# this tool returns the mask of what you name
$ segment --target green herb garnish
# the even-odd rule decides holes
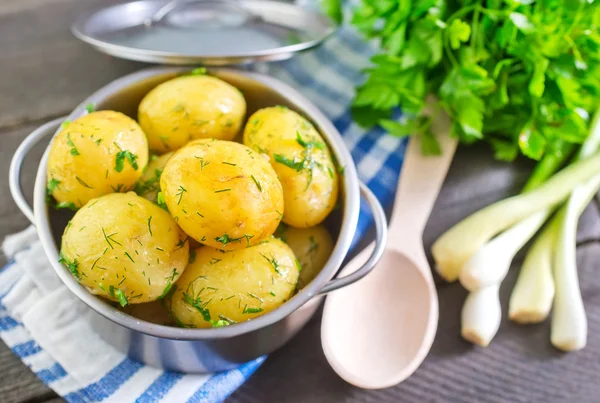
[[[313,140],[309,141],[308,142],[302,139],[300,132],[296,131],[296,140],[302,147],[307,148],[311,148],[313,147],[319,149],[324,149],[326,145],[322,142],[317,141]]]
[[[224,192],[231,191],[231,188],[227,188],[223,189],[214,191],[214,193],[219,193]]]
[[[110,249],[114,249],[113,243],[118,245],[121,246],[122,246],[122,244],[112,238],[113,236],[117,234],[118,233],[113,233],[109,235],[107,235],[103,227],[101,227],[101,230],[103,234],[105,240],[108,244],[110,248]]]
[[[68,209],[73,211],[77,211],[78,209],[73,202],[60,202],[55,205],[56,209]]]
[[[169,211],[165,201],[164,196],[162,192],[158,192],[157,197],[157,204],[163,209],[167,211]]]
[[[257,300],[262,304],[264,301],[263,299],[252,293],[247,293],[248,296]]]
[[[255,175],[251,175],[252,180],[253,180],[260,192],[262,192],[262,187],[260,183],[254,176]]]
[[[200,167],[201,171],[208,165],[210,164],[210,161],[203,161],[205,160],[201,157],[199,157],[195,156],[194,158],[198,159],[200,163]]]
[[[85,110],[89,113],[91,113],[95,111],[95,107],[94,104],[90,103],[85,106]]]
[[[131,260],[134,264],[135,262],[133,258],[132,258],[128,252],[124,252],[124,255]]]
[[[265,309],[261,308],[251,308],[253,307],[247,308],[249,307],[245,306],[243,312],[242,310],[242,314],[250,314],[259,313],[263,311]]]
[[[179,186],[178,191],[179,192],[175,195],[179,197],[177,204],[179,205],[181,201],[183,194],[188,191],[182,186]]]
[[[148,219],[147,223],[148,231],[150,235],[150,236],[154,236],[153,235],[151,227],[151,223],[152,217],[151,215]]]
[[[140,181],[137,182],[133,190],[139,195],[143,195],[147,193],[159,191],[160,189],[160,178],[162,174],[163,170],[159,169],[155,169],[154,176],[146,180]]]
[[[59,257],[59,263],[63,264],[69,271],[77,280],[81,280],[81,275],[78,269],[78,266],[77,259],[70,261],[64,256],[62,252],[60,252]]]
[[[178,243],[176,244],[176,248],[172,251],[176,251],[184,247],[186,243],[189,239],[189,236],[186,236],[186,238],[182,240],[180,239]]]
[[[124,307],[128,305],[128,300],[125,294],[121,289],[115,288],[112,286],[110,286],[110,292],[113,297],[116,297],[119,303],[122,307]]]
[[[137,160],[138,156],[134,154],[127,150],[123,150],[116,153],[115,165],[114,169],[118,172],[122,171],[124,167],[124,161],[127,160],[134,170],[137,170],[138,168]]]
[[[199,295],[195,299],[187,292],[185,292],[183,300],[187,304],[193,307],[199,311],[205,321],[211,322],[211,318],[209,309],[204,307],[211,301],[203,302],[202,301]]]
[[[207,73],[207,69],[204,67],[194,68],[190,73],[190,75],[195,76],[202,75],[206,75]]]
[[[124,191],[124,184],[119,184],[115,186],[114,186],[111,184],[110,186],[112,190],[116,193],[120,193],[123,189]]]
[[[275,258],[271,256],[270,260],[265,254],[261,253],[261,256],[272,266],[276,273],[280,274],[279,268],[279,264]]]
[[[61,181],[60,181],[56,179],[52,178],[48,181],[46,190],[48,195],[51,195],[54,190],[57,190]]]
[[[79,151],[78,150],[71,139],[70,134],[71,133],[67,133],[66,138],[67,136],[67,145],[71,147],[70,152],[71,155],[76,156],[80,155]],[[63,124],[64,126],[64,123]]]
[[[227,234],[223,234],[223,235],[219,237],[215,237],[214,239],[218,242],[222,243],[223,246],[227,245],[229,243],[236,242],[240,242],[243,237],[237,238],[232,238]]]
[[[254,237],[254,235],[244,234],[243,237],[245,238],[247,242],[247,245],[249,248],[250,244],[250,240]]]
[[[82,179],[75,175],[75,179],[83,186],[90,189],[95,189],[89,185],[82,180]]]
[[[286,166],[299,172],[303,169],[304,169],[304,160],[300,161],[296,160],[297,159],[292,160],[280,154],[274,154],[274,158],[275,162],[280,163]]]

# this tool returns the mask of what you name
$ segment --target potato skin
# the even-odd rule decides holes
[[[188,267],[177,283],[177,288],[171,298],[171,312],[181,326],[205,328],[222,326],[233,323],[246,321],[271,311],[275,309],[290,298],[294,292],[299,274],[299,266],[291,249],[279,239],[271,238],[258,245],[245,249],[224,253],[211,247],[202,247],[196,250],[196,258]]]
[[[312,227],[322,222],[336,205],[338,194],[338,173],[326,144],[316,129],[305,119],[295,112],[283,107],[270,107],[259,110],[250,117],[244,131],[244,144],[257,151],[267,153],[283,187],[285,210],[283,222],[292,226],[300,228]]]
[[[333,242],[331,236],[327,230],[323,225],[307,228],[295,228],[281,223],[275,234],[291,248],[298,260],[302,269],[299,276],[298,285],[299,290],[303,288],[311,282],[321,271],[329,259],[333,250]]]
[[[157,202],[157,196],[160,189],[160,178],[167,162],[174,152],[170,152],[159,156],[153,156],[148,164],[141,177],[136,184],[134,190],[140,196],[155,203]]]
[[[51,144],[47,169],[48,193],[52,195],[59,205],[68,205],[72,208],[79,208],[94,198],[114,192],[125,192],[131,190],[141,175],[148,162],[148,146],[146,137],[139,125],[132,119],[121,113],[113,111],[97,111],[81,117],[68,124],[56,135]],[[134,163],[132,164],[127,153],[131,153]],[[117,160],[122,161],[122,167],[117,167]]]
[[[266,158],[241,144],[225,141],[204,139],[194,141],[179,150],[169,159],[160,179],[162,194],[170,212],[182,229],[190,236],[202,244],[225,250],[235,250],[255,245],[272,235],[281,219],[284,207],[282,188],[275,172]]]
[[[138,119],[142,128],[148,137],[150,149],[158,153],[173,151],[183,146],[190,140],[205,138],[213,138],[225,140],[232,140],[240,130],[246,111],[246,102],[241,92],[229,84],[215,77],[204,75],[178,77],[161,84],[149,92],[140,103],[138,110]]]
[[[149,302],[163,296],[184,271],[189,259],[189,250],[185,234],[181,231],[172,217],[165,210],[131,192],[125,194],[115,193],[92,200],[76,213],[64,231],[61,247],[61,261],[91,293],[124,304],[120,295],[124,295],[128,303],[133,304]]]

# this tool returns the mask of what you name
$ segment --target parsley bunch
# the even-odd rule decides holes
[[[493,0],[481,1],[459,0],[362,0],[352,11],[351,23],[369,39],[379,39],[382,51],[371,59],[372,66],[365,70],[366,80],[357,90],[353,105],[355,121],[364,126],[380,125],[393,135],[421,134],[429,145],[425,151],[436,154],[439,150],[430,131],[428,118],[420,116],[427,94],[436,95],[442,107],[452,118],[451,134],[468,143],[484,139],[493,146],[496,158],[511,161],[520,153],[538,161],[543,155],[560,154],[565,147],[582,143],[587,136],[590,116],[600,105],[600,2],[596,0]],[[390,120],[391,112],[399,106],[412,117],[402,123]],[[324,0],[326,10],[338,20],[341,15],[338,0]]]

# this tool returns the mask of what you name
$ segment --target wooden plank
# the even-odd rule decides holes
[[[57,396],[46,386],[14,355],[10,349],[0,342],[0,395],[2,403],[17,403],[30,400],[42,401]],[[0,131],[0,172],[4,173],[0,182],[0,233],[1,240],[7,235],[22,230],[30,224],[14,203],[10,195],[7,178],[8,169],[12,155],[22,140],[35,126],[30,125],[17,129]],[[33,186],[35,169],[43,151],[45,144],[41,144],[33,150],[31,155],[26,161],[22,183],[27,195],[31,194],[31,190]],[[6,264],[6,257],[0,251],[0,268]]]
[[[24,5],[19,5],[20,0],[13,0],[9,2],[0,2],[0,76],[5,78],[0,81],[0,127],[17,124],[22,122],[66,114],[93,92],[110,81],[148,65],[113,58],[97,52],[87,45],[75,39],[70,32],[70,25],[80,13],[103,4],[117,3],[117,0],[27,0]]]
[[[0,341],[0,372],[3,376],[0,376],[0,401],[3,403],[18,403],[40,398],[46,399],[56,396],[51,389],[46,386],[20,361],[4,343]]]
[[[24,138],[33,130],[37,127],[31,124],[16,129],[4,130],[0,130],[0,170],[3,174],[0,181],[0,221],[2,225],[0,229],[0,238],[3,239],[8,234],[14,233],[24,229],[29,225],[28,221],[15,204],[11,197],[8,182],[8,173],[10,162],[15,151]],[[22,187],[27,198],[31,203],[33,186],[39,161],[47,142],[38,144],[25,161],[22,173]],[[6,259],[0,250],[0,267],[4,266]]]

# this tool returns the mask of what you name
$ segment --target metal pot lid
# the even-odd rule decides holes
[[[143,0],[106,7],[80,17],[72,27],[72,34],[103,52],[118,57],[132,60],[168,64],[179,64],[228,65],[260,61],[281,60],[289,58],[296,52],[317,46],[336,30],[336,25],[325,16],[292,4],[277,1],[255,0]]]

